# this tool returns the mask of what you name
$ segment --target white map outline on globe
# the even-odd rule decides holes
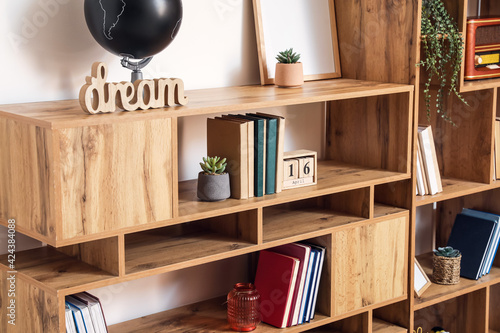
[[[125,0],[120,0],[123,4],[121,12],[117,15],[116,20],[109,28],[107,34],[106,31],[106,17],[107,13],[103,6],[102,1],[103,0],[99,0],[99,2],[100,6],[104,13],[103,20],[103,33],[105,37],[109,40],[112,40],[113,38],[111,35],[111,30],[119,23],[120,17],[124,12],[126,5],[126,4]]]

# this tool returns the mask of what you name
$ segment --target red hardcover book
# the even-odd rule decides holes
[[[274,248],[270,249],[271,251],[296,258],[300,260],[298,271],[297,283],[296,283],[293,295],[292,302],[291,312],[288,321],[288,326],[293,326],[298,324],[298,321],[301,303],[304,290],[304,285],[306,278],[307,269],[311,251],[311,247],[303,244],[291,243],[292,244],[287,244]]]
[[[260,252],[255,281],[255,285],[261,296],[261,309],[262,321],[279,328],[286,328],[291,310],[292,301],[300,263],[300,259],[265,250]]]

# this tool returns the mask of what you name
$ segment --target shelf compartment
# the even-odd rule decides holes
[[[478,193],[491,188],[498,186],[497,182],[491,185],[483,183],[472,182],[458,179],[446,178],[442,178],[442,183],[443,191],[437,194],[433,195],[417,196],[415,201],[417,206],[421,206],[433,203],[456,198],[475,193]]]
[[[317,233],[325,233],[331,231],[330,229],[344,225],[365,220],[369,217],[369,204],[370,196],[369,187],[357,190],[349,191],[320,197],[297,201],[279,205],[264,208],[263,213],[263,239],[264,243],[286,239],[301,236],[313,235]],[[346,198],[352,199],[347,205]]]
[[[80,292],[113,283],[115,277],[111,274],[58,251],[50,247],[43,247],[16,253],[15,269],[20,274],[33,281],[45,290],[49,292],[65,295]],[[0,256],[1,270],[8,270],[7,255]]]
[[[175,333],[196,332],[219,333],[227,333],[234,332],[230,328],[227,322],[227,312],[224,304],[225,297],[218,298],[174,309],[129,321],[110,326],[109,333],[156,332]],[[300,332],[307,330],[307,327],[313,327],[329,320],[329,317],[318,312],[311,323],[283,329],[279,329],[261,322],[253,332],[257,333]]]
[[[345,191],[383,183],[401,180],[410,178],[409,174],[405,173],[389,171],[339,163],[334,161],[318,161],[318,185],[309,186],[295,189],[285,190],[278,194],[267,195],[243,200],[232,199],[228,199],[224,201],[211,203],[200,201],[196,195],[196,188],[197,184],[196,180],[183,181],[179,183],[179,221],[185,221],[204,217],[208,215],[213,216],[229,212],[235,212],[248,209],[273,205],[296,200],[303,199]]]
[[[233,214],[225,215],[153,230],[131,234],[125,236],[125,268],[126,274],[140,274],[141,272],[159,269],[163,271],[167,271],[191,266],[206,262],[208,260],[216,260],[235,256],[241,254],[251,252],[250,247],[257,245],[259,236],[257,209]]]
[[[372,333],[407,333],[408,331],[407,329],[390,323],[377,318],[373,318],[372,329]]]
[[[489,326],[490,332],[500,332],[500,317],[498,312],[500,308],[500,284],[496,284],[490,286],[489,319]]]
[[[415,328],[422,327],[423,332],[428,332],[435,326],[441,326],[449,332],[459,333],[482,332],[487,332],[486,322],[487,290],[484,288],[479,290],[453,298],[441,303],[437,304],[415,311],[414,316],[414,320]]]
[[[307,331],[309,333],[368,333],[369,319],[369,312],[365,312],[360,314],[340,320],[330,324]]]
[[[470,293],[488,286],[492,284],[500,283],[500,268],[493,266],[490,273],[477,280],[472,280],[461,277],[459,283],[455,285],[441,285],[433,283],[431,285],[423,294],[421,298],[415,298],[414,305],[415,310],[422,309],[447,300],[452,299],[464,294]],[[420,264],[427,275],[431,278],[432,274],[432,253],[428,253],[423,255],[418,256],[417,259]]]

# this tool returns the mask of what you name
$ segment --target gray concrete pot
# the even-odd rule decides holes
[[[229,174],[227,173],[219,175],[208,175],[202,172],[201,171],[198,175],[197,197],[204,201],[221,201],[226,199],[230,197],[230,185]]]

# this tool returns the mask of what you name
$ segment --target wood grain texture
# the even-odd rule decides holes
[[[233,332],[227,323],[227,314],[226,307],[222,304],[226,301],[224,297],[214,299],[202,302],[136,319],[108,327],[110,333],[145,332],[184,333],[188,332],[211,333],[228,333]],[[309,324],[282,329],[277,329],[261,322],[253,332],[260,333],[285,332],[283,333],[300,332],[328,322],[329,318],[321,314],[317,314],[314,320]]]
[[[2,270],[0,275],[1,279],[0,284],[1,291],[0,296],[0,302],[1,306],[0,331],[6,333],[46,332],[61,332],[60,327],[59,306],[57,296],[47,292],[26,281],[16,274],[15,283],[15,297],[8,297],[9,286],[6,282],[7,272]],[[7,304],[11,299],[15,299],[15,325],[9,324],[7,314]],[[65,317],[62,317],[63,322]]]
[[[368,326],[371,326],[371,311],[365,312],[358,315],[347,318],[334,323],[327,327],[337,332],[362,333],[371,333],[372,329]],[[329,332],[329,330],[325,330],[322,332]]]
[[[438,323],[441,326],[450,332],[459,333],[482,332],[487,332],[487,328],[485,324],[486,310],[485,311],[486,295],[486,289],[482,289],[472,293],[463,295],[459,297],[425,308],[415,312],[415,327],[423,327],[423,331],[428,331]]]
[[[469,106],[464,104],[453,95],[444,99],[444,107],[452,111],[450,115],[456,126],[442,120],[433,113],[430,122],[432,127],[439,167],[442,177],[460,179],[475,182],[490,183],[491,178],[492,157],[493,125],[492,121],[496,112],[493,107],[496,97],[493,89],[467,93],[463,95]],[[429,124],[426,118],[425,103],[421,95],[420,100],[421,110],[419,110],[419,124]],[[435,92],[435,87],[431,87],[431,93]]]
[[[370,210],[373,199],[371,195],[371,187],[366,187],[364,188],[338,193],[325,197],[325,206],[335,211],[351,214],[365,218],[370,218]]]
[[[56,237],[56,225],[54,207],[54,193],[55,179],[53,171],[54,162],[53,153],[53,139],[52,134],[49,130],[9,119],[0,118],[0,219],[6,221],[10,219],[16,219],[16,228],[21,232],[31,235],[36,235],[44,241],[54,241]]]
[[[373,318],[373,324],[372,333],[407,333],[408,331],[407,329],[390,323],[377,318]]]
[[[61,239],[64,239],[106,231],[168,219],[172,217],[172,177],[171,122],[170,119],[132,122],[128,123],[103,125],[81,128],[60,129],[60,140],[59,144],[61,169],[60,179],[62,196],[60,205],[63,221]]]
[[[407,267],[406,260],[408,252],[406,243],[407,237],[407,217],[404,217],[372,224],[353,228],[333,233],[333,246],[332,255],[333,261],[332,302],[334,315],[340,315],[367,306],[402,296],[407,294]],[[351,258],[357,258],[356,262]]]
[[[489,326],[490,330],[493,330],[499,333],[500,329],[500,316],[498,315],[498,311],[500,308],[500,284],[496,284],[489,287],[490,291],[489,300],[490,300],[489,305]]]
[[[306,82],[300,89],[284,89],[271,86],[247,86],[194,90],[185,92],[190,100],[189,105],[157,109],[138,112],[118,112],[96,116],[85,114],[81,109],[77,100],[59,101],[3,105],[0,106],[0,117],[5,117],[55,129],[87,126],[134,121],[138,121],[207,114],[228,113],[281,106],[303,104],[333,100],[407,92],[414,91],[413,86],[398,84],[345,79],[326,80]]]
[[[318,161],[318,184],[311,186],[283,191],[278,194],[268,195],[261,197],[256,197],[245,200],[228,199],[221,202],[214,202],[210,203],[199,201],[196,195],[196,181],[192,180],[179,183],[179,216],[181,221],[193,220],[242,210],[268,206],[298,200],[369,186],[409,178],[408,174],[368,168],[331,161]]]
[[[49,247],[44,247],[16,253],[16,269],[21,277],[45,291],[54,295],[66,295],[91,289],[97,286],[102,287],[114,281],[112,275],[97,268],[89,265]],[[7,256],[3,254],[0,258],[0,270],[6,271],[7,263]]]
[[[377,1],[365,0],[357,1],[336,1],[336,12],[342,72],[343,77],[361,79],[410,84],[414,82],[417,44],[419,9],[419,1],[415,0],[397,1],[383,0]]]
[[[58,248],[57,250],[70,256],[77,258],[78,260],[100,269],[113,275],[119,275],[120,267],[120,253],[121,249],[118,237],[112,237],[114,238],[109,238],[62,247]]]
[[[337,101],[327,103],[327,113],[326,158],[347,163],[371,168],[375,168],[406,173],[410,174],[411,154],[411,138],[410,131],[412,124],[411,110],[413,106],[412,94],[396,94],[383,96]]]

